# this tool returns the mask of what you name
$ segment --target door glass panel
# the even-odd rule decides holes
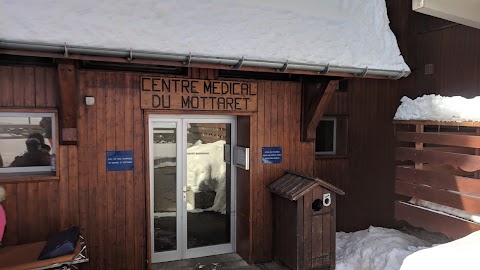
[[[159,252],[177,250],[177,199],[176,201],[177,187],[177,128],[176,123],[153,122],[153,150],[154,192],[154,203],[153,207],[154,225],[154,252]]]
[[[194,248],[221,244],[230,243],[230,230],[231,172],[230,166],[224,162],[224,151],[225,147],[230,147],[231,143],[230,124],[222,123],[187,123],[187,183],[186,188],[187,210],[187,248]]]

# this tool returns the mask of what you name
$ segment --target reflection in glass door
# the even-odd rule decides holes
[[[234,118],[230,117],[191,118],[184,117],[150,116],[150,161],[151,181],[152,235],[152,262],[167,261],[226,253],[234,251],[234,208],[232,166],[225,162],[225,153],[231,153],[228,148],[233,144],[232,135],[235,128]]]
[[[181,145],[177,143],[179,139],[178,127],[181,126],[179,121],[159,121],[150,121],[150,167],[151,175],[152,223],[153,233],[152,237],[153,247],[152,249],[154,253],[162,253],[167,257],[171,257],[174,259],[179,259],[181,255],[178,251],[178,247],[182,240],[177,237],[177,232],[181,231],[182,225],[178,221],[179,214],[183,210],[180,203],[181,197],[177,191],[180,185],[177,180],[177,176],[182,174],[180,168],[182,160],[177,158]]]

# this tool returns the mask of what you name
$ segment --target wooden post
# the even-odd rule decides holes
[[[475,171],[474,176],[474,178],[480,179],[480,171]],[[475,151],[475,155],[480,155],[480,148],[476,148]],[[477,127],[475,130],[476,130],[476,135],[479,136],[480,136],[480,128]]]
[[[59,126],[60,144],[67,145],[73,145],[77,144],[78,137],[77,128],[78,106],[78,95],[76,79],[76,69],[75,62],[71,60],[59,60],[58,65],[58,79],[59,87],[58,87],[60,103],[59,104]]]
[[[423,133],[424,131],[424,125],[420,124],[417,124],[416,127],[416,133]],[[418,150],[423,150],[423,148],[424,144],[421,142],[416,142],[415,145],[415,149]],[[422,170],[423,168],[423,163],[421,163],[415,162],[415,169]]]

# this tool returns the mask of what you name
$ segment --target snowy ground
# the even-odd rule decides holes
[[[479,250],[480,252],[480,231],[477,231],[463,238],[444,244],[436,246],[432,248],[421,250],[407,257],[402,264],[401,270],[421,270],[425,269],[446,270],[458,269],[467,270],[475,270],[480,269]]]
[[[26,147],[25,143],[26,139],[25,138],[15,139],[6,139],[0,138],[0,155],[2,156],[3,162],[4,167],[8,167],[13,160],[14,160],[16,156],[20,155],[24,150]]]
[[[398,270],[402,265],[403,260],[412,253],[432,246],[432,242],[418,238],[412,235],[401,232],[397,230],[371,226],[369,229],[350,233],[338,232],[336,236],[337,237],[336,260],[336,270]],[[414,269],[437,269],[435,268],[411,268]]]
[[[401,100],[401,104],[397,110],[394,119],[399,120],[422,120],[445,121],[453,121],[457,122],[470,121],[480,121],[480,96],[470,99],[459,96],[448,97],[432,94],[430,95],[424,95],[413,100],[405,96]]]
[[[201,55],[259,60],[284,61],[314,64],[326,64],[351,67],[410,71],[400,53],[395,36],[390,29],[385,0],[303,0],[299,1],[279,0],[206,0],[202,1],[186,0],[146,0],[139,2],[135,0],[78,0],[72,1],[50,0],[2,0],[0,4],[0,40],[6,40],[35,42],[106,48],[116,48],[137,51],[143,51]]]

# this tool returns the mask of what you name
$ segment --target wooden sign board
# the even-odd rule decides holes
[[[226,111],[249,112],[257,111],[257,83],[253,82],[232,81],[202,80],[178,78],[156,77],[145,76],[141,78],[141,108],[144,109],[204,111]]]

